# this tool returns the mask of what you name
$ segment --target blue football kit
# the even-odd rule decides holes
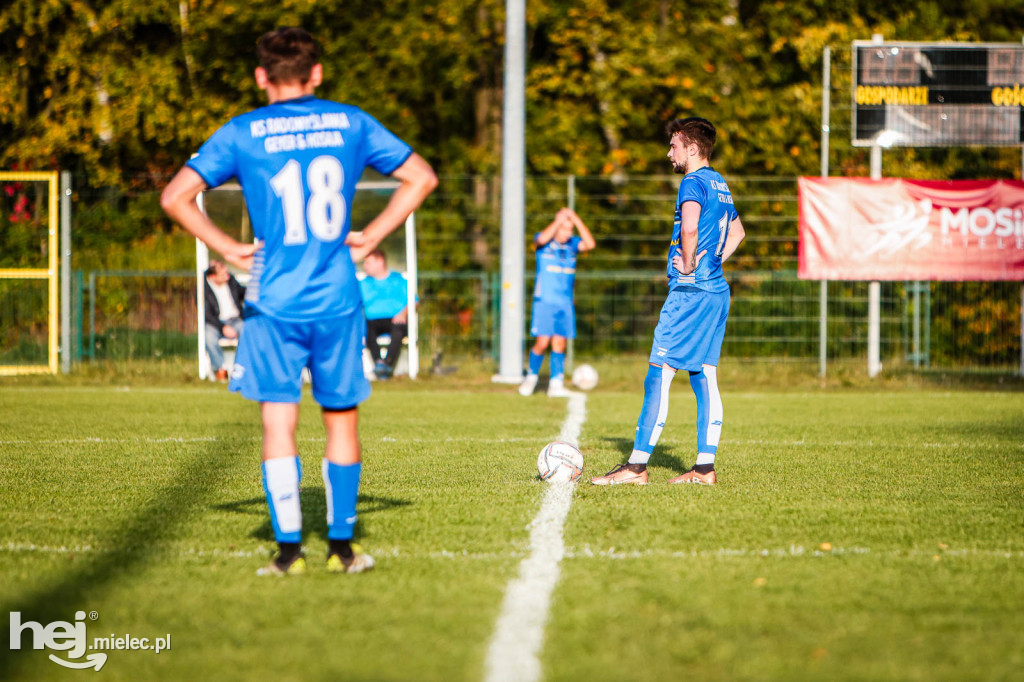
[[[738,217],[730,190],[721,175],[708,166],[685,175],[679,188],[676,200],[672,238],[667,256],[667,274],[669,290],[655,333],[650,359],[653,364],[667,364],[672,368],[700,372],[702,365],[718,365],[730,301],[730,290],[722,272],[722,257],[731,222]],[[672,259],[678,252],[681,256],[682,205],[690,200],[701,204],[696,254],[705,252],[693,273],[685,276],[672,265]]]
[[[241,185],[255,238],[263,244],[255,254],[246,295],[246,323],[240,340],[229,389],[258,402],[299,403],[303,368],[309,368],[315,399],[327,410],[353,409],[370,395],[369,383],[363,373],[361,358],[365,321],[353,260],[344,241],[350,230],[350,209],[359,179],[367,165],[388,176],[410,157],[413,150],[358,107],[322,100],[311,95],[277,102],[232,119],[210,137],[188,164],[212,189],[235,177]],[[302,469],[299,457],[279,454],[262,462],[263,483],[276,541],[297,551],[301,538],[302,519],[299,491]],[[321,469],[327,497],[328,540],[352,539],[362,463],[338,464],[324,458]]]
[[[633,451],[628,462],[646,464],[664,428],[668,416],[669,390],[677,370],[686,370],[697,401],[697,466],[714,465],[723,422],[723,407],[717,384],[717,372],[730,304],[730,290],[722,271],[722,258],[731,223],[738,217],[730,190],[721,175],[708,166],[684,175],[677,194],[672,238],[667,256],[668,295],[659,316],[644,384],[644,401],[637,424]],[[682,206],[687,201],[695,201],[701,205],[696,253],[705,252],[693,273],[685,276],[672,265],[672,258],[677,254],[682,255]]]
[[[577,257],[582,239],[574,235],[563,244],[553,239],[536,249],[536,276],[533,296],[531,322],[531,333],[534,337],[556,335],[571,339],[576,336],[574,298],[574,286]]]
[[[322,406],[334,409],[353,407],[370,395],[369,385],[362,373],[360,355],[364,316],[355,268],[344,240],[350,231],[350,209],[360,177],[367,166],[389,176],[411,156],[412,149],[359,107],[320,99],[310,95],[268,105],[232,119],[210,137],[188,164],[212,189],[235,177],[242,187],[255,238],[263,244],[255,254],[246,295],[247,327],[242,335],[229,388],[255,401],[298,402],[301,391],[301,369],[308,366],[313,378],[313,395]]]

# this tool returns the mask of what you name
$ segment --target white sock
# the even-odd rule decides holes
[[[264,487],[276,540],[280,542],[301,542],[302,518],[299,491],[299,485],[301,474],[299,457],[271,458],[263,462]]]
[[[628,464],[647,464],[652,454],[641,450],[634,449],[631,454],[628,460]]]

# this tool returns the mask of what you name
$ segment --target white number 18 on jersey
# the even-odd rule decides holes
[[[284,245],[303,244],[307,242],[306,224],[316,238],[327,243],[339,238],[347,216],[347,206],[342,190],[344,183],[344,170],[338,159],[332,156],[319,156],[310,163],[306,173],[306,182],[310,191],[309,199],[305,201],[300,162],[292,159],[271,179],[270,184],[276,195],[281,199],[285,226]]]

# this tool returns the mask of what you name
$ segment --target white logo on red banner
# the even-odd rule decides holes
[[[1024,280],[1024,181],[921,181],[892,178],[877,180],[862,178],[799,178],[799,277],[807,279],[867,280]]]

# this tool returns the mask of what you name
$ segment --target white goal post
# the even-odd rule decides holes
[[[420,368],[418,340],[418,313],[416,303],[418,299],[418,275],[415,212],[405,220],[405,249],[408,315],[407,322],[407,333],[408,347],[407,352],[408,374],[411,379],[416,379]],[[196,266],[197,342],[198,374],[200,379],[204,380],[210,377],[211,373],[205,346],[205,297],[204,292],[205,274],[210,262],[209,250],[203,242],[196,239]],[[380,181],[362,181],[357,183],[356,190],[381,191],[392,191],[400,186],[400,182],[389,180]],[[206,191],[213,192],[228,190],[241,191],[239,186],[232,184]],[[206,212],[205,199],[206,192],[202,192],[197,199],[201,211]],[[236,274],[240,282],[246,284],[247,274]]]

